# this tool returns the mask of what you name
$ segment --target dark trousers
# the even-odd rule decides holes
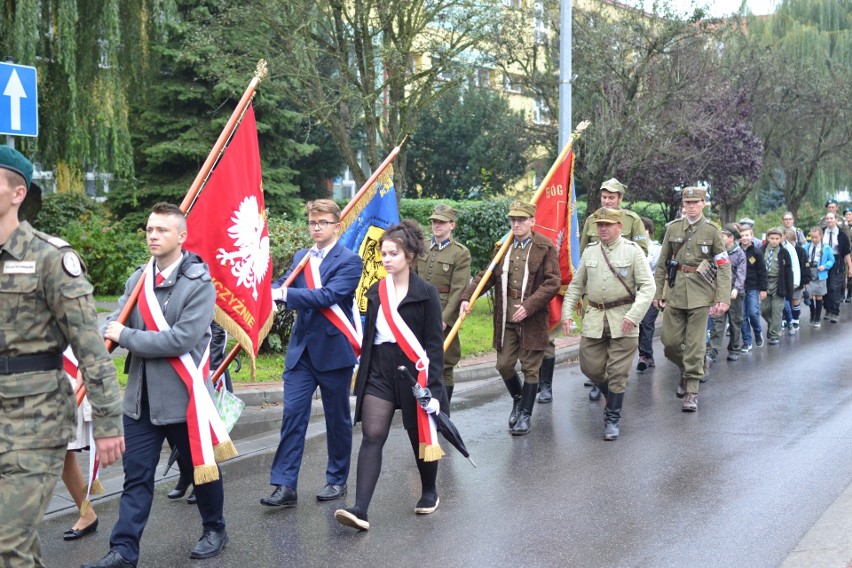
[[[844,268],[841,260],[835,260],[840,264],[839,271],[837,265],[829,269],[827,283],[827,293],[824,297],[824,307],[827,314],[832,315],[839,315],[840,302],[842,299],[842,289],[845,281]]]
[[[125,479],[119,507],[119,517],[110,536],[110,550],[115,551],[134,564],[138,564],[140,541],[149,516],[153,500],[155,473],[163,443],[166,439],[179,450],[179,459],[191,464],[187,423],[182,423],[159,426],[151,423],[148,404],[143,401],[140,418],[136,420],[124,415],[124,430],[126,450],[123,459],[123,464]],[[198,485],[196,489],[197,506],[202,518],[202,526],[204,530],[222,531],[226,529],[223,513],[224,495],[220,470],[220,480]]]
[[[640,323],[639,330],[639,346],[638,350],[640,355],[653,360],[653,340],[655,328],[655,323],[660,310],[653,305],[649,306],[648,310]]]
[[[284,407],[280,441],[271,468],[270,483],[296,489],[300,467],[303,455],[306,432],[310,417],[312,396],[318,385],[320,389],[326,424],[328,458],[325,482],[337,485],[345,484],[349,473],[352,443],[352,424],[350,416],[350,387],[353,371],[352,367],[323,372],[315,371],[306,350],[295,367],[284,372]]]

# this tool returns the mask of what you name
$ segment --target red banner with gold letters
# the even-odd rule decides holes
[[[272,266],[255,117],[251,103],[200,195],[188,215],[188,236],[183,248],[201,255],[209,267],[217,293],[215,319],[240,345],[250,357],[253,377],[255,370],[254,358],[272,324],[273,304],[271,296]]]
[[[571,259],[573,233],[571,223],[572,213],[571,208],[572,202],[574,154],[572,150],[559,166],[536,204],[535,223],[535,231],[551,240],[558,252],[560,270],[563,290],[552,299],[549,306],[549,326],[553,327],[560,322],[561,316],[564,287],[570,284],[573,274]]]

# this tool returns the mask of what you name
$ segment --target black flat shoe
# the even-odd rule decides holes
[[[345,496],[347,491],[347,484],[338,485],[327,483],[321,492],[316,495],[316,499],[319,501],[331,501]]]
[[[89,525],[81,529],[70,529],[66,530],[63,534],[63,540],[68,541],[76,540],[93,533],[97,530],[99,522],[98,517]]]
[[[282,507],[286,508],[295,507],[297,503],[297,492],[288,488],[285,486],[278,486],[269,497],[260,499],[260,503],[265,506],[274,507]]]
[[[127,560],[118,553],[111,550],[107,555],[97,562],[93,564],[82,564],[80,568],[136,568],[135,564]]]
[[[195,490],[193,488],[193,490],[186,500],[187,504],[191,505],[195,505],[197,502],[197,498]]]

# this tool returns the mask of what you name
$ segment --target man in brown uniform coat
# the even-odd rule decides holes
[[[561,277],[558,262],[558,254],[549,239],[533,232],[535,207],[528,203],[517,201],[511,204],[508,215],[513,235],[513,242],[501,263],[497,265],[484,286],[483,293],[495,286],[493,344],[498,353],[496,366],[514,401],[509,421],[511,435],[524,435],[529,432],[531,415],[537,392],[539,372],[548,344],[548,304],[561,287]],[[469,312],[469,300],[484,275],[483,270],[462,293],[461,311]],[[514,368],[519,359],[524,377],[523,387]]]

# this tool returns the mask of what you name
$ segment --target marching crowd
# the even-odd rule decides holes
[[[511,238],[494,267],[471,277],[471,252],[452,237],[458,214],[443,204],[432,211],[430,238],[411,220],[388,227],[377,243],[387,276],[369,287],[363,333],[354,298],[362,273],[362,260],[340,243],[341,210],[331,199],[307,202],[307,228],[314,245],[297,252],[287,273],[273,284],[272,301],[297,312],[284,365],[284,406],[280,441],[270,469],[271,494],[259,499],[262,507],[294,508],[313,392],[319,389],[324,410],[328,458],[325,483],[314,496],[320,502],[347,497],[354,424],[362,423],[354,503],[334,511],[338,523],[362,531],[369,530],[368,510],[382,470],[382,455],[395,411],[399,408],[422,486],[413,513],[427,516],[440,506],[437,476],[441,451],[433,418],[449,417],[454,385],[453,370],[461,355],[457,336],[443,349],[455,321],[479,294],[494,290],[493,345],[497,355],[496,367],[512,400],[507,425],[513,437],[531,432],[535,404],[553,401],[554,336],[572,331],[581,319],[580,368],[589,380],[590,400],[604,399],[604,440],[618,440],[628,377],[638,351],[638,372],[655,366],[651,340],[661,311],[664,354],[680,371],[676,391],[684,412],[697,412],[700,386],[725,348],[729,362],[765,344],[773,347],[800,328],[802,305],[809,307],[811,326],[838,323],[841,302],[850,302],[852,210],[839,217],[833,200],[819,225],[801,230],[789,212],[759,240],[749,219],[720,227],[703,216],[708,194],[701,186],[682,189],[682,216],[668,224],[661,242],[653,241],[654,223],[620,207],[627,187],[614,178],[601,184],[601,207],[588,217],[581,234],[582,256],[569,285],[563,290],[557,250],[551,240],[536,231],[535,204],[514,201],[507,212]],[[216,462],[233,455],[229,440],[208,419],[205,394],[193,381],[208,357],[216,292],[205,260],[182,248],[187,236],[186,217],[176,205],[157,203],[149,215],[145,239],[153,259],[129,278],[118,309],[99,331],[85,266],[66,242],[39,232],[17,218],[32,176],[32,163],[12,148],[0,147],[0,347],[0,565],[12,567],[43,566],[37,530],[67,456],[75,418],[73,393],[65,376],[61,353],[69,343],[75,352],[89,400],[96,451],[103,467],[123,457],[124,485],[106,556],[82,567],[132,568],[139,564],[141,539],[154,498],[154,472],[164,440],[176,449],[183,476],[170,497],[182,497],[190,485],[202,522],[202,535],[188,556],[197,560],[219,555],[229,542],[223,510],[224,488]],[[128,384],[122,396],[104,338],[128,349]],[[97,517],[81,508],[81,519],[64,535],[69,541],[97,530]],[[551,327],[548,304],[564,293],[561,326]],[[350,415],[350,381],[360,358],[354,386],[355,413]],[[411,381],[431,394],[415,399]],[[130,316],[121,324],[118,315],[126,305]],[[138,302],[131,300],[138,281],[142,283]]]

